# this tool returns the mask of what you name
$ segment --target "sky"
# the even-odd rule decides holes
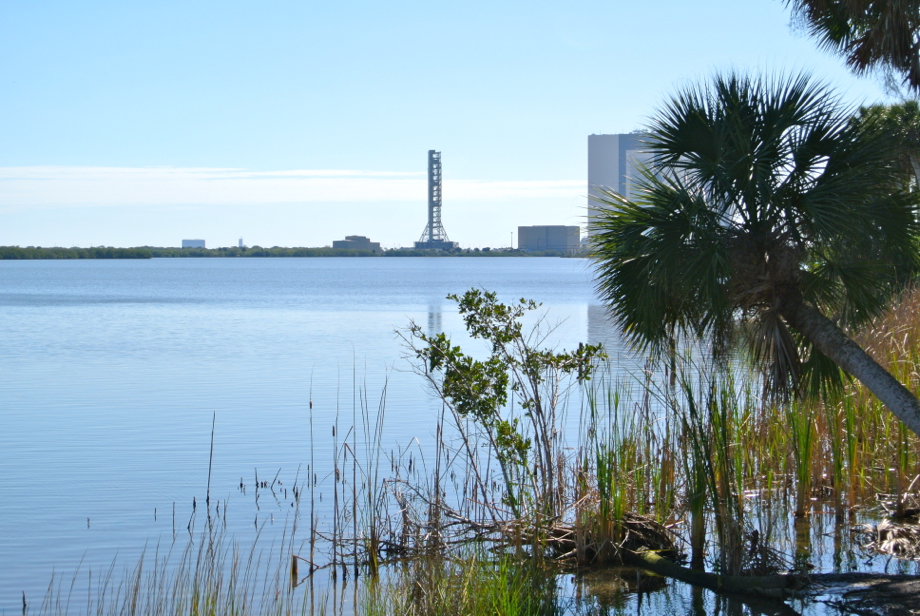
[[[209,247],[236,245],[240,237],[250,246],[324,246],[347,235],[364,235],[388,248],[413,245],[427,223],[427,151],[443,152],[443,224],[450,238],[464,247],[507,246],[516,240],[517,225],[584,224],[587,202],[587,135],[639,130],[672,93],[726,71],[766,74],[805,72],[830,85],[848,106],[888,101],[879,79],[851,76],[840,59],[818,49],[813,41],[791,26],[791,14],[781,0],[512,1],[418,2],[314,1],[60,1],[0,2],[0,245],[79,246],[178,246],[183,238],[205,238]]]

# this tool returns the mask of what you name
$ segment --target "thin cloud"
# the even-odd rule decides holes
[[[0,167],[0,207],[14,208],[36,206],[51,207],[157,205],[249,205],[277,203],[425,201],[427,193],[427,181],[424,173],[414,173],[355,170],[292,170],[258,171],[228,168],[183,168],[81,167],[38,166],[34,167]],[[516,181],[444,180],[444,198],[468,201],[504,199],[569,198],[584,193],[584,182],[570,180]]]

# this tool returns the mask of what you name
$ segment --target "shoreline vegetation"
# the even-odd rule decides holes
[[[249,247],[187,248],[145,246],[128,248],[102,247],[78,248],[27,246],[0,246],[0,260],[128,259],[175,258],[207,258],[288,257],[304,258],[317,257],[584,257],[584,254],[569,254],[559,251],[526,251],[518,249],[496,249],[484,248],[441,250],[394,249],[381,252],[323,247],[277,247],[265,248],[258,246]]]
[[[295,483],[293,527],[268,555],[223,535],[218,516],[187,546],[169,548],[173,559],[147,555],[120,577],[111,573],[87,601],[87,614],[225,613],[229,614],[344,613],[334,603],[352,602],[351,613],[373,616],[396,613],[423,616],[455,614],[518,616],[610,613],[608,600],[593,597],[592,585],[615,584],[620,599],[638,591],[651,603],[671,578],[692,582],[697,613],[705,613],[700,588],[710,588],[725,614],[755,604],[764,613],[797,614],[811,602],[858,606],[864,613],[901,614],[877,602],[895,598],[901,607],[920,608],[916,588],[919,576],[869,574],[861,564],[878,557],[902,563],[920,560],[920,528],[914,519],[920,509],[920,441],[856,380],[823,399],[789,400],[764,398],[758,374],[739,366],[713,364],[706,348],[678,345],[672,360],[627,379],[606,362],[603,348],[583,344],[571,352],[540,349],[546,323],[527,333],[521,317],[541,307],[528,300],[502,305],[492,293],[471,290],[456,300],[470,336],[492,351],[485,357],[468,355],[445,336],[412,324],[401,333],[415,371],[444,405],[436,425],[433,456],[409,448],[388,456],[382,445],[386,390],[375,407],[366,390],[358,392],[351,428],[334,419],[332,473],[318,482],[313,450],[314,408],[309,406],[310,463]],[[870,352],[915,392],[920,386],[920,289],[907,290],[897,305],[856,334]],[[66,615],[70,589],[86,582],[74,578],[56,577],[37,613]],[[322,492],[333,495],[332,519],[321,523],[313,508]],[[562,431],[564,413],[578,413],[580,428],[570,441]],[[844,588],[828,600],[826,583]],[[255,492],[274,488],[256,477]],[[862,594],[844,595],[858,583]],[[820,555],[833,553],[833,567]],[[308,538],[296,535],[304,522]]]

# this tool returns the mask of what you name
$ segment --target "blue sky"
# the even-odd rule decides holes
[[[828,83],[853,106],[887,100],[877,79],[851,77],[840,60],[816,49],[814,42],[790,28],[790,14],[780,0],[497,2],[194,2],[33,1],[0,4],[0,245],[177,245],[182,238],[205,238],[209,246],[232,245],[242,236],[249,245],[321,246],[350,233],[366,235],[388,247],[412,245],[425,227],[427,150],[442,150],[444,170],[444,224],[450,237],[467,247],[507,245],[518,224],[581,224],[585,213],[587,134],[636,130],[674,90],[730,68],[749,72],[806,71]]]

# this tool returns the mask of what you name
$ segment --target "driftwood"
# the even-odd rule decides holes
[[[665,577],[673,578],[718,592],[735,596],[744,603],[751,603],[771,599],[775,600],[793,597],[809,598],[835,607],[846,613],[869,614],[876,616],[916,616],[920,611],[920,576],[860,572],[833,574],[746,576],[726,576],[685,568],[651,551],[633,552],[624,552],[624,559],[631,565]],[[780,601],[771,601],[769,610],[764,610],[764,604],[757,603],[758,611],[782,616],[799,614]]]
[[[864,524],[853,528],[853,533],[864,538],[862,547],[868,551],[908,560],[920,560],[920,524],[902,524],[885,519],[877,525]]]
[[[651,551],[634,551],[624,550],[623,559],[626,564],[646,569],[654,573],[672,578],[712,590],[729,594],[754,595],[771,598],[786,598],[798,595],[811,582],[807,576],[792,574],[784,574],[761,576],[733,576],[711,573],[684,567]]]

